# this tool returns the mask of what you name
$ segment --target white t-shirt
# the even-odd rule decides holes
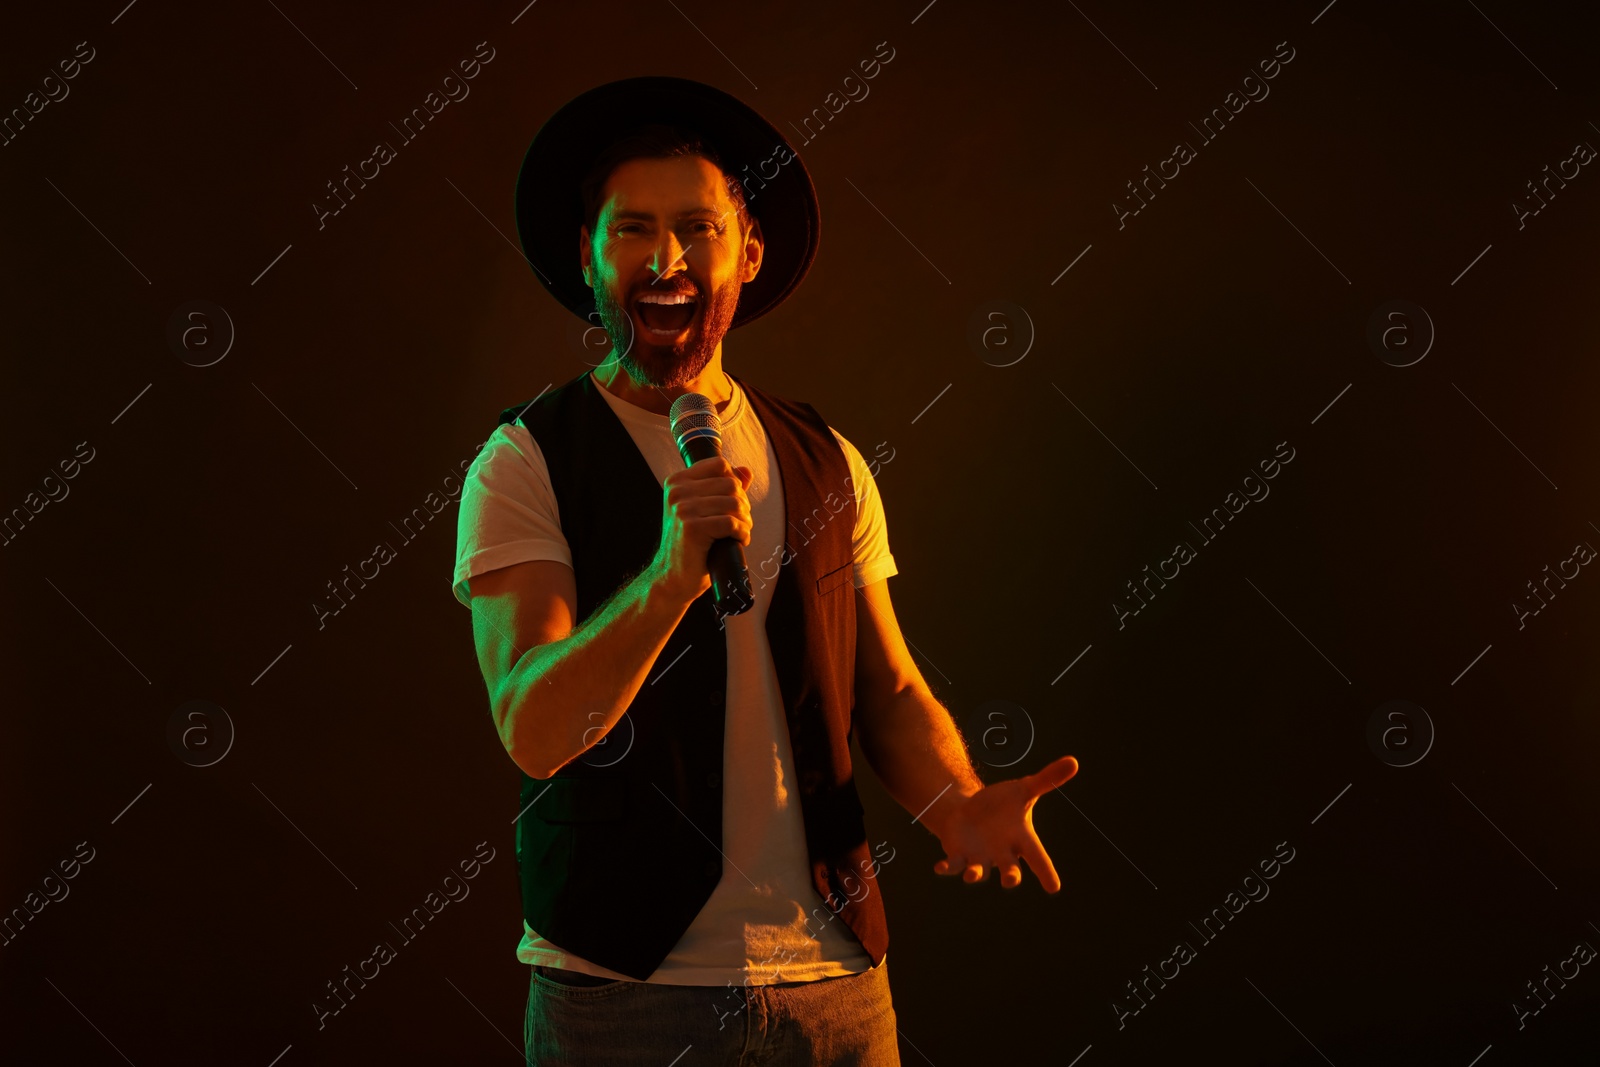
[[[648,981],[663,984],[716,985],[804,981],[868,970],[872,961],[844,922],[831,912],[811,884],[803,821],[784,711],[765,626],[784,541],[786,518],[780,473],[764,428],[742,389],[730,378],[734,394],[720,417],[723,454],[732,464],[751,467],[752,542],[744,549],[755,602],[750,610],[726,620],[727,673],[722,849],[726,857],[722,878],[696,918]],[[572,565],[545,463],[537,443],[522,424],[499,425],[466,472],[460,504],[453,590],[458,601],[470,607],[469,577],[523,561],[549,559]],[[883,507],[867,462],[850,442],[833,430],[848,460],[852,480],[839,493],[853,492],[858,503],[853,536],[853,583],[858,588],[898,573],[889,548]],[[684,464],[670,433],[669,419],[619,399],[596,381],[595,385],[639,447],[659,482]],[[517,957],[524,963],[566,968],[615,979],[630,977],[582,959],[545,940],[525,923]]]

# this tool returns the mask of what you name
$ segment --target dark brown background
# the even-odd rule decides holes
[[[1025,709],[983,757],[989,781],[1074,753],[1082,771],[1034,815],[1067,888],[1058,896],[936,878],[937,843],[863,773],[870,831],[898,849],[883,875],[904,1063],[1593,1063],[1600,977],[1590,965],[1519,1031],[1511,1003],[1581,940],[1600,947],[1595,844],[1599,579],[1587,568],[1520,630],[1510,604],[1542,569],[1599,540],[1594,278],[1600,179],[1585,169],[1520,230],[1511,203],[1581,140],[1600,145],[1592,25],[1576,11],[1495,2],[1175,5],[873,4],[511,4],[227,6],[118,1],[6,16],[0,107],[11,109],[84,39],[97,55],[1,154],[5,434],[0,509],[16,508],[82,440],[96,456],[0,554],[6,649],[0,910],[10,911],[84,840],[97,855],[0,955],[3,1059],[22,1064],[517,1063],[527,975],[512,953],[520,929],[510,828],[518,781],[491,728],[465,610],[451,598],[453,505],[320,631],[310,602],[476,451],[502,409],[585,370],[567,321],[514,248],[511,187],[527,141],[553,108],[599,82],[650,72],[695,77],[736,93],[787,130],[886,41],[896,56],[802,153],[819,189],[825,226],[814,272],[784,307],[727,340],[726,366],[777,393],[808,400],[861,449],[895,448],[878,478],[900,574],[889,583],[925,676],[964,724],[993,699]],[[483,875],[321,1032],[310,1004],[482,840],[498,851]],[[1110,603],[1283,440],[1296,459],[1122,631]],[[320,232],[311,202],[483,40],[496,58]],[[1122,230],[1109,205],[1284,40],[1296,58]],[[1437,737],[1415,766],[1385,766],[1365,740],[1373,710],[1397,698],[1425,707]],[[1391,367],[1365,341],[1373,310],[1398,298],[1426,308],[1438,338],[1420,363]],[[168,747],[168,720],[195,698],[224,707],[238,733],[224,760],[191,768]],[[238,336],[220,363],[191,367],[167,345],[168,321],[191,299],[225,307]],[[996,298],[1024,308],[1038,336],[1021,361],[996,368],[966,340],[973,319]],[[1189,930],[1282,841],[1296,857],[1213,945]],[[1111,1001],[1186,938],[1199,956],[1120,1031]]]

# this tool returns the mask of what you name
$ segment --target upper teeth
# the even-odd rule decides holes
[[[681,293],[646,293],[639,298],[639,303],[648,302],[666,304],[692,303],[693,298],[687,294]]]

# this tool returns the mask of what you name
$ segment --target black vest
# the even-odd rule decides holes
[[[721,849],[726,667],[726,639],[707,592],[689,606],[626,712],[601,740],[546,780],[523,774],[515,840],[524,916],[530,928],[563,950],[641,981],[652,974],[685,932],[725,873]],[[778,557],[746,552],[752,584],[777,579],[765,625],[783,701],[803,817],[812,885],[828,909],[813,920],[817,927],[837,915],[877,965],[887,949],[887,924],[852,771],[856,620],[852,552],[856,508],[846,456],[824,421],[809,404],[778,398],[737,378],[772,444],[784,495],[788,534]],[[663,490],[636,444],[587,372],[533,401],[501,412],[500,423],[521,419],[542,451],[573,562],[580,623],[655,557],[661,535]],[[730,862],[726,877],[743,878]]]

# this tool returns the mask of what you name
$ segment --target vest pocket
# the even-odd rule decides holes
[[[817,579],[817,596],[823,596],[850,582],[853,576],[853,560],[823,575]]]
[[[542,822],[559,825],[614,821],[623,817],[626,809],[626,783],[619,780],[590,777],[564,777],[559,775],[549,779],[549,789],[535,805],[532,811]]]

